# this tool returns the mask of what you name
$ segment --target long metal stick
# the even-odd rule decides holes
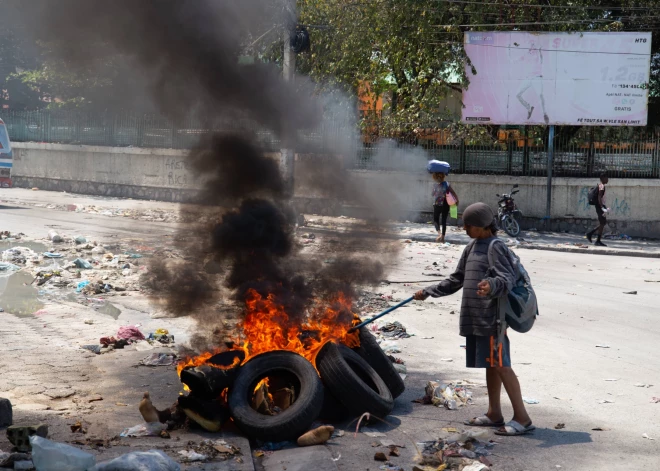
[[[350,328],[349,331],[350,332],[354,331],[364,326],[369,324],[382,317],[399,308],[408,303],[414,299],[414,296],[406,299],[398,304],[387,309],[383,311],[379,314],[372,318]]]

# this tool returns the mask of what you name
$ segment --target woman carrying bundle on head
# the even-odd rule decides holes
[[[446,177],[450,171],[450,165],[446,162],[435,160],[430,160],[427,166],[427,170],[432,176],[434,182],[432,194],[434,201],[434,214],[433,219],[438,236],[435,241],[444,243],[445,239],[447,220],[451,209],[452,217],[457,218],[457,206],[459,202],[457,195],[446,179]]]

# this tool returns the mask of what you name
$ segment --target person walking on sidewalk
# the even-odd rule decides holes
[[[516,280],[516,270],[509,256],[507,247],[502,243],[490,244],[496,237],[497,227],[491,207],[483,203],[475,203],[466,208],[463,217],[466,232],[472,240],[464,250],[455,272],[437,285],[430,286],[415,293],[414,300],[424,300],[430,296],[437,297],[448,296],[463,288],[463,293],[460,316],[460,335],[466,338],[466,367],[471,368],[485,368],[489,405],[488,411],[482,416],[467,421],[466,425],[490,427],[497,427],[496,435],[523,435],[535,429],[525,407],[518,378],[511,367],[510,344],[507,335],[501,344],[497,344],[499,309],[498,298],[506,295],[512,288]],[[508,395],[514,411],[512,421],[504,422],[500,399],[502,384]],[[493,254],[493,267],[489,261],[489,247]]]
[[[454,190],[446,180],[446,174],[441,172],[435,172],[431,174],[435,183],[433,187],[432,195],[434,199],[434,203],[433,207],[434,211],[433,219],[436,231],[438,232],[438,236],[436,242],[444,243],[448,216],[450,212],[450,205],[447,199],[449,193],[455,201],[454,204],[458,205],[458,198]]]
[[[586,234],[589,242],[593,242],[593,237],[596,232],[598,233],[595,245],[598,246],[604,247],[606,246],[601,240],[605,227],[607,224],[607,220],[605,216],[609,211],[606,205],[605,193],[606,189],[605,187],[608,183],[608,177],[604,172],[600,176],[600,181],[597,186],[596,195],[590,203],[594,205],[597,213],[599,225],[594,229]]]

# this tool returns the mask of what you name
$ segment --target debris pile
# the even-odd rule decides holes
[[[485,441],[489,433],[485,430],[459,432],[455,429],[442,429],[452,435],[434,441],[424,442],[417,445],[421,451],[421,455],[418,459],[419,463],[415,468],[419,471],[434,470],[481,471],[488,471],[492,465],[487,457],[495,443]]]
[[[445,384],[438,381],[429,381],[425,388],[425,396],[413,402],[424,404],[431,404],[437,407],[444,407],[449,410],[455,410],[459,407],[472,404],[472,392],[467,389],[467,384],[463,382]]]
[[[146,337],[139,329],[139,325],[132,326],[121,326],[118,331],[114,336],[105,336],[100,338],[98,344],[93,344],[81,345],[81,348],[85,349],[97,354],[101,354],[108,353],[114,350],[123,348],[129,345],[136,345],[136,350],[141,351],[150,350],[155,347],[167,347],[174,348],[175,339],[167,330],[161,328],[151,333]],[[176,355],[163,353],[155,353],[142,360],[141,364],[147,366],[161,366],[172,365],[176,359]]]

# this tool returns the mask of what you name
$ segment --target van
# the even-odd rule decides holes
[[[9,188],[12,186],[11,173],[13,161],[11,144],[5,123],[0,118],[0,187],[5,188]]]

